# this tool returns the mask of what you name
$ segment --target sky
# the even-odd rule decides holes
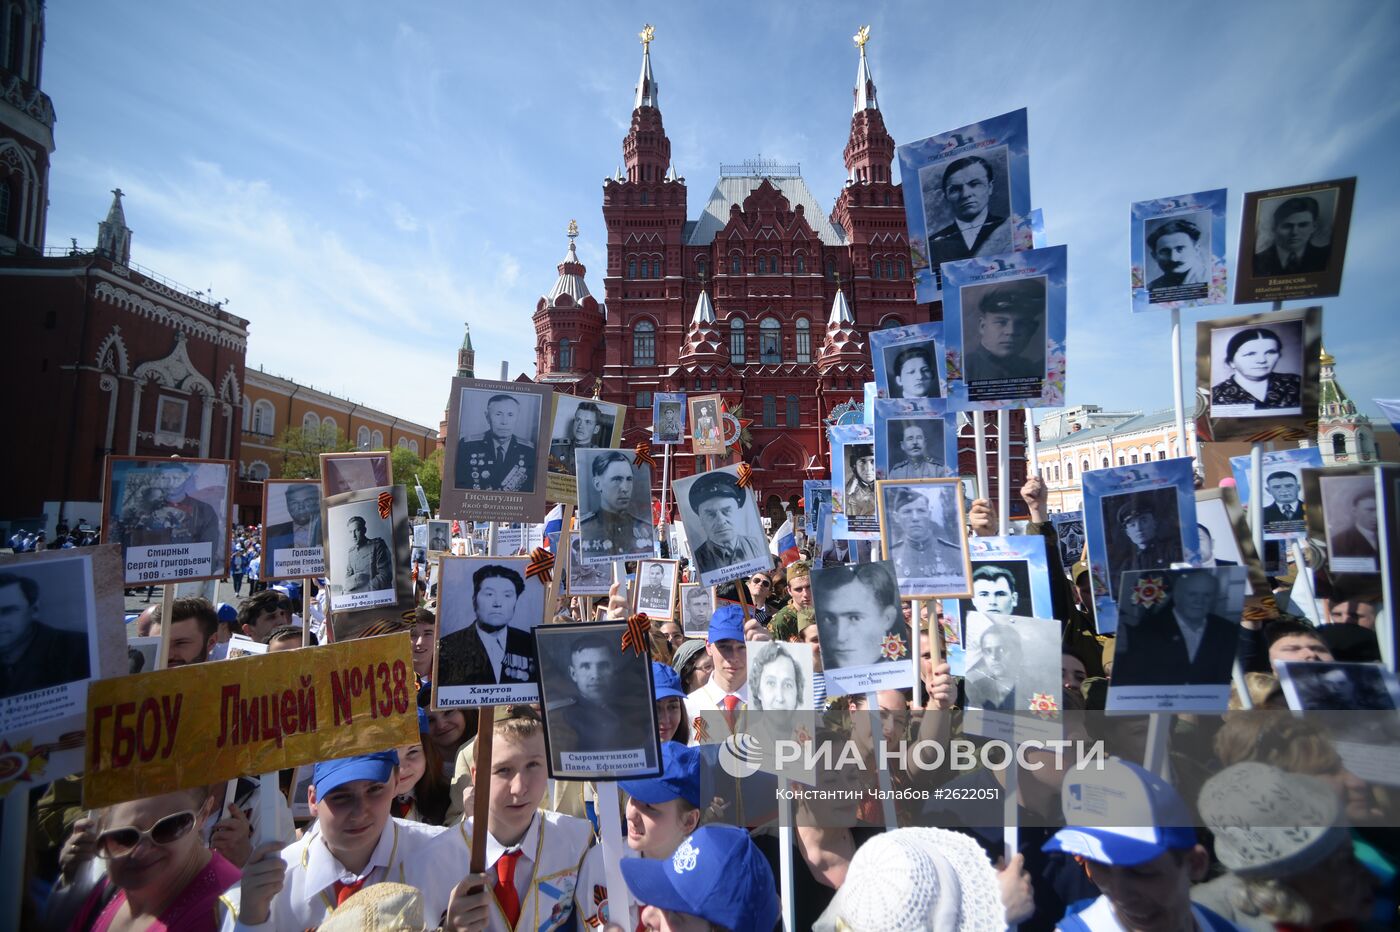
[[[809,189],[829,209],[841,189],[857,55],[851,36],[870,23],[869,55],[886,126],[899,144],[1028,107],[1032,204],[1043,209],[1049,243],[1069,245],[1068,402],[1127,411],[1171,406],[1170,313],[1131,314],[1128,249],[1131,202],[1227,187],[1232,271],[1243,192],[1354,175],[1359,179],[1341,296],[1323,301],[1325,346],[1338,358],[1338,379],[1368,415],[1380,416],[1370,398],[1400,396],[1392,243],[1400,215],[1400,3],[1367,0],[1146,4],[1112,2],[900,3],[680,3],[675,4],[378,2],[208,4],[71,0],[48,4],[43,82],[58,115],[50,184],[49,245],[91,247],[115,186],[123,189],[134,262],[221,300],[251,324],[247,364],[434,426],[442,415],[465,321],[471,323],[478,376],[534,374],[533,309],[555,281],[569,219],[577,219],[589,287],[601,297],[605,247],[600,185],[619,165],[641,58],[638,30],[654,23],[653,66],[676,170],[688,180],[690,218],[706,203],[721,165],[759,156],[800,164]],[[1186,365],[1194,358],[1195,320],[1267,309],[1266,304],[1183,311]]]

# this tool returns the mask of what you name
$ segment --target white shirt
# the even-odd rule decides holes
[[[1083,921],[1096,932],[1127,932],[1114,914],[1111,904],[1106,896],[1101,896],[1089,906],[1077,913],[1077,917]],[[1210,930],[1216,927],[1207,920],[1205,915],[1194,902],[1191,906],[1192,916],[1195,921],[1197,930]]]
[[[580,928],[588,930],[602,929],[608,921],[621,926],[626,930],[634,930],[638,927],[640,910],[635,898],[630,898],[630,907],[628,921],[624,923],[612,918],[609,914],[610,906],[602,845],[598,844],[588,851],[581,865],[575,890],[575,909],[581,921]],[[624,847],[623,859],[641,858],[640,853],[629,847]]]
[[[509,625],[502,626],[497,632],[487,632],[478,621],[475,630],[491,662],[492,666],[498,673],[504,669],[503,663],[506,650],[506,640]]]
[[[705,711],[723,711],[722,700],[728,695],[734,695],[739,698],[739,702],[734,711],[747,710],[749,697],[747,682],[734,693],[727,693],[719,686],[713,675],[711,679],[703,686],[687,695],[684,700],[687,718],[691,723]],[[706,742],[701,742],[692,723],[690,745],[695,746]]]
[[[986,223],[989,210],[989,204],[988,208],[984,208],[972,221],[964,222],[955,217],[954,220],[962,234],[966,246],[971,249],[982,227]]]

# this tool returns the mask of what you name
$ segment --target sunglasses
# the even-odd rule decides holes
[[[762,587],[766,587],[771,585],[770,580],[762,577],[754,577],[749,581],[753,584]]]
[[[162,846],[171,844],[183,837],[195,826],[196,812],[188,810],[164,817],[156,822],[149,830],[143,831],[131,826],[107,830],[98,836],[96,843],[99,856],[109,859],[124,857],[130,854],[145,839],[156,845]]]

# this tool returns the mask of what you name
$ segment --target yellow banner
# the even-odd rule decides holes
[[[415,743],[419,738],[410,638],[396,634],[95,681],[88,689],[87,746],[83,794],[85,808],[95,808],[181,789]]]

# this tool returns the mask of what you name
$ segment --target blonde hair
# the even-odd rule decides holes
[[[537,712],[530,705],[515,705],[507,707],[505,715],[494,721],[493,733],[497,737],[519,742],[527,741],[537,735],[543,735],[543,724]]]
[[[1230,715],[1214,739],[1214,751],[1224,767],[1249,760],[1266,763],[1288,772],[1306,774],[1330,774],[1342,767],[1342,760],[1323,729],[1315,721],[1294,717],[1291,713],[1262,710]]]
[[[1282,878],[1245,880],[1229,894],[1232,904],[1242,913],[1249,916],[1262,916],[1273,922],[1302,926],[1310,925],[1312,918],[1312,911],[1304,898]]]
[[[1272,708],[1277,709],[1286,708],[1286,703],[1277,676],[1271,673],[1255,672],[1248,672],[1244,674],[1245,685],[1251,700],[1251,708],[1256,709]],[[1228,706],[1229,711],[1239,711],[1244,710],[1237,684],[1232,685]]]

